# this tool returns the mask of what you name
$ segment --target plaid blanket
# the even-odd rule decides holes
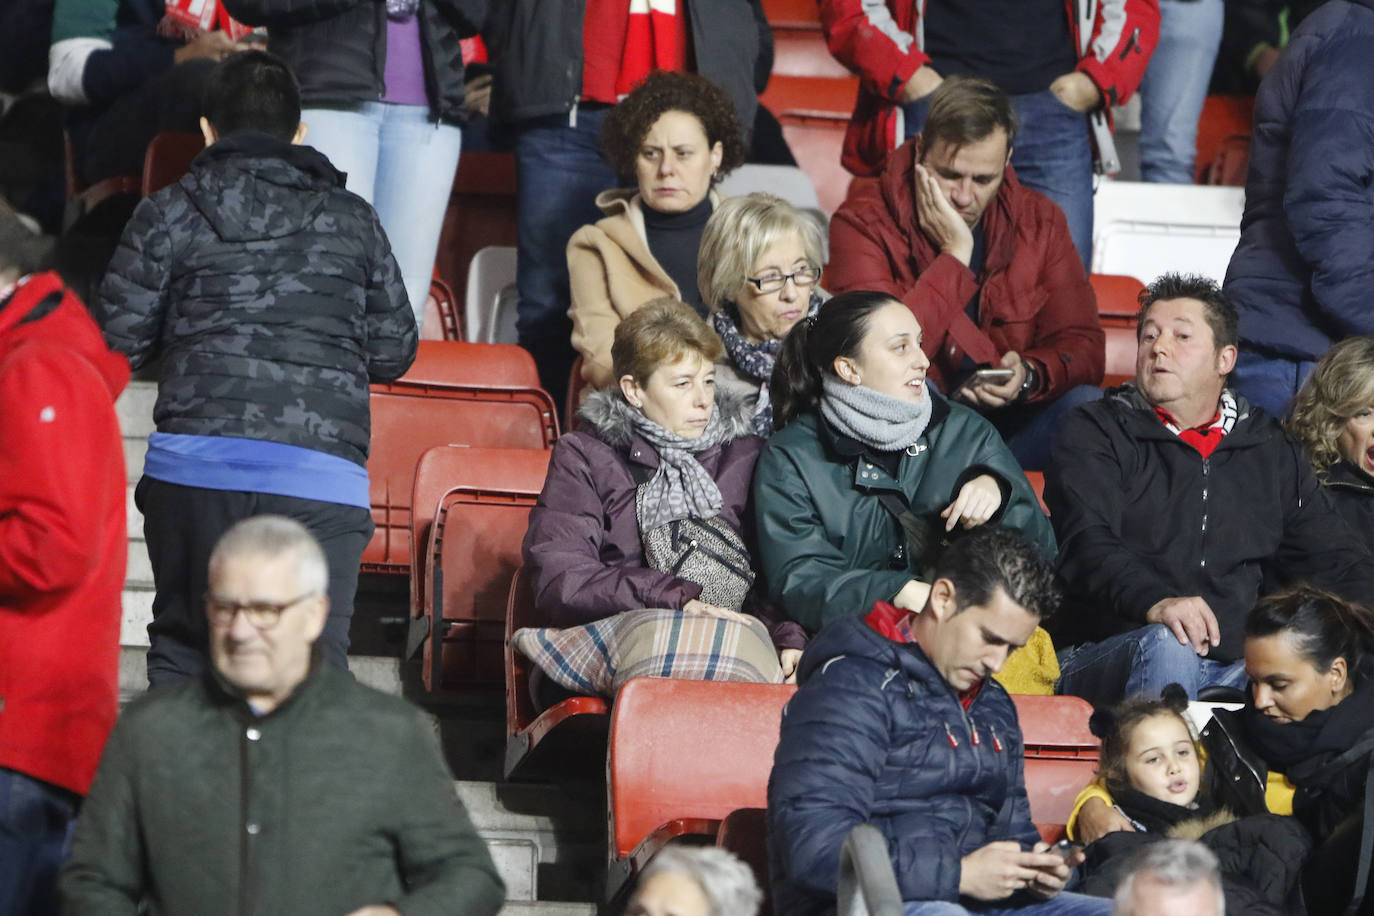
[[[587,625],[569,628],[522,628],[512,635],[513,646],[564,688],[590,695],[613,697],[621,685],[633,677],[646,676],[699,680],[781,683],[783,679],[777,654],[765,625],[755,617],[746,622],[662,609],[646,609],[623,612]]]

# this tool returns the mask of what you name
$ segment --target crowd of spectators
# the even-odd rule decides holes
[[[576,353],[587,389],[557,444],[522,547],[540,624],[514,632],[536,706],[616,691],[637,675],[793,685],[768,790],[770,880],[777,913],[833,913],[840,846],[859,822],[883,833],[907,915],[1144,913],[1167,897],[1200,913],[1368,913],[1367,787],[1374,785],[1374,612],[1374,322],[1369,318],[1370,158],[1374,0],[1336,0],[1288,15],[1292,36],[1268,31],[1278,6],[1252,2],[1246,66],[1261,74],[1245,218],[1225,283],[1167,272],[1141,293],[1133,378],[1103,391],[1105,337],[1090,282],[1093,180],[1114,158],[1108,109],[1141,89],[1145,178],[1188,181],[1198,111],[1232,16],[1217,0],[820,1],[819,18],[832,54],[861,79],[843,160],[858,176],[828,227],[771,193],[724,198],[717,184],[746,160],[773,43],[760,0],[596,0],[553,7],[532,0],[220,0],[227,30],[186,28],[160,0],[55,0],[46,85],[62,104],[76,182],[138,172],[149,139],[163,129],[199,130],[206,143],[185,177],[137,203],[87,312],[20,215],[0,207],[0,914],[143,912],[493,913],[503,884],[455,793],[433,736],[414,710],[347,677],[349,634],[361,555],[373,531],[368,493],[369,383],[398,379],[414,361],[425,299],[468,112],[461,40],[481,33],[491,54],[490,129],[518,162],[518,336],[560,402]],[[1044,844],[1030,818],[1014,692],[1085,697],[1103,744],[1098,778],[1078,797],[1067,831],[1086,848]],[[157,373],[156,427],[136,492],[155,586],[145,695],[116,717],[117,631],[127,545],[123,464],[113,406],[132,369]],[[645,874],[628,913],[754,913],[761,892],[727,853],[669,850]],[[1046,513],[1025,471],[1044,471]],[[1199,715],[1198,699],[1235,702]]]

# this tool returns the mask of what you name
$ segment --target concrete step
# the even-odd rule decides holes
[[[120,644],[124,647],[147,647],[148,643],[146,628],[152,619],[153,589],[149,586],[130,585],[127,583],[122,595],[123,614],[121,624]]]
[[[121,429],[126,438],[145,438],[155,430],[152,415],[157,393],[157,383],[149,381],[132,381],[116,402],[116,410]]]
[[[141,438],[126,438],[122,439],[123,445],[124,458],[126,469],[126,480],[130,483],[136,483],[142,476],[144,461],[147,450],[147,440],[145,436]]]

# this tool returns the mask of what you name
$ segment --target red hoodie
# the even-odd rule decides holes
[[[126,481],[120,431],[113,404],[131,375],[126,358],[110,351],[84,306],[54,272],[29,276],[0,307],[0,765],[84,795],[88,789],[117,710],[121,594],[126,568]]]

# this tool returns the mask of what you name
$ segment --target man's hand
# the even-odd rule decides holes
[[[1257,76],[1261,81],[1278,61],[1282,52],[1271,45],[1266,44],[1254,55],[1253,68]]]
[[[898,94],[897,101],[902,104],[907,104],[915,101],[935,91],[943,81],[942,77],[928,64],[920,67],[909,79],[904,85]]]
[[[1101,106],[1103,99],[1098,87],[1088,75],[1079,70],[1057,77],[1051,84],[1049,88],[1052,94],[1067,106],[1078,112],[1086,113]]]
[[[993,842],[961,858],[960,895],[986,901],[1002,900],[1022,889],[1034,889],[1043,896],[1052,896],[1061,889],[1069,874],[1069,868],[1058,854],[1045,852],[1048,847],[1044,843],[1036,844],[1036,852],[1023,852],[1019,843],[1007,841]]]
[[[968,267],[973,251],[973,236],[968,225],[946,197],[935,178],[923,165],[916,164],[915,199],[919,226],[941,252],[950,253]]]
[[[1086,801],[1079,809],[1076,821],[1076,835],[1085,844],[1090,844],[1111,832],[1136,832],[1130,821],[1114,807],[1107,804],[1102,798],[1095,797]]]
[[[992,476],[984,474],[967,481],[961,488],[954,501],[941,512],[941,517],[946,519],[946,532],[952,531],[957,524],[962,523],[965,528],[976,527],[988,521],[1001,505],[1002,499],[1001,488]]]
[[[1151,623],[1163,624],[1169,627],[1181,644],[1190,644],[1199,657],[1207,655],[1210,649],[1220,644],[1219,624],[1214,614],[1203,598],[1196,596],[1176,598],[1167,598],[1158,602],[1147,611],[1146,620]]]
[[[779,652],[780,666],[785,679],[784,683],[796,683],[797,668],[803,652],[799,649],[784,649]]]
[[[1050,845],[1038,842],[1034,847],[1034,854],[1047,853],[1055,860],[1055,864],[1041,867],[1037,876],[1027,888],[1028,893],[1042,899],[1050,899],[1062,891],[1071,874],[1072,868],[1086,860],[1082,848],[1074,847],[1068,858],[1063,858],[1056,853],[1050,853]]]
[[[908,611],[919,612],[924,608],[931,589],[931,584],[913,579],[907,582],[891,601],[894,606]]]
[[[389,905],[371,905],[355,910],[347,916],[400,916],[399,910]]]
[[[1007,351],[1000,360],[999,367],[1012,369],[1012,377],[1005,383],[996,383],[972,378],[955,392],[955,397],[977,409],[992,409],[1004,407],[1018,400],[1026,377],[1025,363],[1016,351]]]
[[[208,31],[200,34],[193,40],[174,51],[174,63],[179,64],[189,60],[203,58],[219,61],[241,49],[224,31]]]
[[[470,113],[485,116],[489,115],[490,103],[494,77],[490,74],[485,74],[465,83],[464,107]]]
[[[746,614],[708,604],[697,599],[690,599],[683,607],[684,613],[734,620],[746,623],[754,619]]]

